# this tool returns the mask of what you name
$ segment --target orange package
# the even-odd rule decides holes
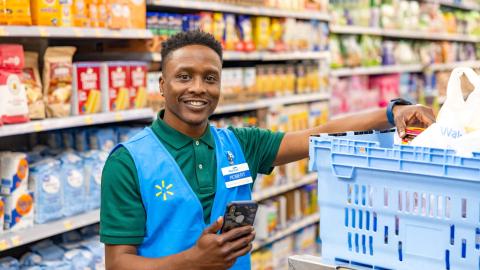
[[[55,26],[60,26],[60,19],[61,15],[60,8],[60,0],[31,0],[32,21],[34,25]]]
[[[85,0],[73,0],[73,25],[77,27],[90,27],[90,21],[88,15],[88,9],[87,4]]]
[[[130,14],[130,10],[128,4],[128,0],[110,0],[107,5],[108,21],[108,28],[115,29],[121,29],[126,28],[129,26]]]
[[[30,5],[29,1],[21,0],[5,0],[5,5],[6,21],[8,25],[32,25],[32,20],[30,10]]]
[[[146,1],[144,0],[129,0],[130,18],[129,18],[131,22],[131,28],[145,29],[146,27]]]
[[[66,27],[70,27],[73,26],[73,0],[60,0],[60,14],[61,12],[60,19],[60,26]]]
[[[7,24],[6,11],[6,0],[0,0],[0,25],[3,25]]]
[[[96,27],[96,28],[100,27],[99,7],[99,5],[95,4],[88,4],[88,15],[90,22],[90,27]]]

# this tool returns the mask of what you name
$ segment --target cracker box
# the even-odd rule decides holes
[[[26,190],[24,191],[17,191],[10,195],[5,197],[5,211],[4,230],[15,231],[33,226],[34,222],[33,216],[34,210],[34,206],[33,193]]]
[[[73,69],[73,88],[72,107],[74,115],[80,115],[100,112],[102,101],[100,75],[101,77],[101,64],[99,63],[89,62],[91,63],[75,63]]]
[[[101,74],[102,86],[102,93],[105,98],[103,103],[103,107],[104,111],[117,111],[129,109],[130,105],[130,101],[129,90],[130,86],[129,71],[129,65],[125,62],[106,62],[102,64]]]
[[[147,103],[147,78],[148,68],[146,63],[142,62],[130,62],[129,65],[130,87],[130,108],[135,108],[136,109],[145,107]]]
[[[9,195],[19,190],[26,190],[28,186],[29,166],[27,159],[27,155],[25,153],[11,152],[5,152],[0,155],[0,165],[1,187],[1,193],[5,195]]]
[[[31,0],[32,21],[34,25],[55,26],[59,26],[61,19],[61,11],[60,0]]]

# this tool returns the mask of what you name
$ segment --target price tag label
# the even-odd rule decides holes
[[[92,125],[93,123],[93,117],[91,116],[86,116],[85,119],[85,123],[88,125]]]
[[[123,119],[123,115],[120,113],[118,112],[114,114],[114,117],[115,121],[122,121]]]
[[[6,31],[4,27],[0,27],[0,36],[8,36],[8,32]]]
[[[73,30],[76,37],[81,37],[83,36],[83,32],[82,30],[78,28],[74,28]]]
[[[74,229],[73,228],[73,222],[70,220],[68,220],[64,222],[64,228],[68,230]]]
[[[9,248],[9,246],[6,240],[1,240],[0,243],[0,251],[1,251],[5,250]]]
[[[11,243],[15,246],[17,246],[21,245],[22,242],[20,237],[18,236],[13,236],[11,239]]]
[[[40,123],[35,123],[33,126],[34,131],[37,132],[43,131],[44,129],[43,125]]]
[[[49,36],[49,32],[47,31],[48,30],[42,27],[39,28],[39,33],[41,37],[47,37]]]

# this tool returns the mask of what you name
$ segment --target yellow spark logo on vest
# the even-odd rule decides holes
[[[173,196],[174,194],[173,192],[169,191],[167,191],[173,187],[173,184],[169,184],[169,185],[165,187],[165,182],[166,181],[162,180],[162,185],[155,185],[155,188],[159,190],[159,192],[157,192],[155,196],[158,197],[163,195],[163,200],[166,201],[167,199],[167,195]]]

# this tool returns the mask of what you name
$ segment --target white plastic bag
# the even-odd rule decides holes
[[[417,146],[440,148],[446,148],[455,149],[459,155],[466,156],[471,156],[473,152],[480,152],[480,78],[471,68],[455,68],[452,72],[447,85],[447,92],[446,100],[437,117],[436,122],[415,138],[410,145]],[[465,74],[474,87],[474,89],[465,102],[461,88],[461,76]]]

